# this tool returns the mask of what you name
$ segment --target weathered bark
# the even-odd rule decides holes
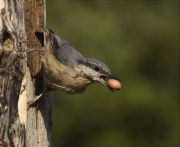
[[[45,79],[41,67],[41,51],[27,52],[25,51],[30,50],[34,50],[41,49],[44,40],[42,31],[44,31],[40,28],[40,24],[45,22],[45,0],[17,0],[0,0],[0,146],[27,146],[32,147],[41,146],[39,147],[51,146],[51,110],[50,101],[48,95],[46,94],[35,104],[27,111],[27,102],[37,95],[40,94],[44,87],[44,81]]]

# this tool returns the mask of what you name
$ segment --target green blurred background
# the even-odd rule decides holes
[[[113,93],[101,84],[94,84],[89,86],[85,93],[76,95],[67,95],[60,91],[52,92],[51,94],[53,122],[52,139],[53,146],[122,146],[179,146],[179,134],[180,130],[179,123],[179,42],[180,38],[179,3],[178,1],[168,1],[164,0],[154,1],[106,1],[102,0],[94,1],[83,1],[47,0],[47,27],[51,28],[55,33],[64,38],[73,46],[86,57],[92,57],[105,62],[113,74],[122,80],[122,89]]]

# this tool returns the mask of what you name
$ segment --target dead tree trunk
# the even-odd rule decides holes
[[[41,49],[44,41],[43,31],[40,27],[40,23],[45,24],[45,0],[0,0],[0,146],[21,147],[42,147],[51,146],[51,110],[50,101],[48,95],[46,94],[35,104],[31,108],[27,110],[27,102],[37,95],[40,94],[44,87],[44,76],[43,72],[41,68],[41,51],[26,52],[29,50],[34,50]]]

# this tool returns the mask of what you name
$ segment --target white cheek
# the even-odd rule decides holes
[[[99,78],[99,73],[92,69],[83,65],[80,65],[81,70],[86,76],[90,77],[95,80],[98,76]]]

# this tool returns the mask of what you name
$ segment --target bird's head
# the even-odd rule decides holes
[[[79,65],[82,70],[80,71],[82,72],[84,77],[88,79],[93,83],[94,82],[99,82],[106,86],[108,88],[113,92],[114,92],[112,88],[107,84],[105,80],[107,79],[105,78],[114,79],[119,81],[121,80],[111,74],[110,70],[109,69],[106,65],[106,64],[100,61],[93,58],[83,58],[85,59],[80,59],[79,61]]]

